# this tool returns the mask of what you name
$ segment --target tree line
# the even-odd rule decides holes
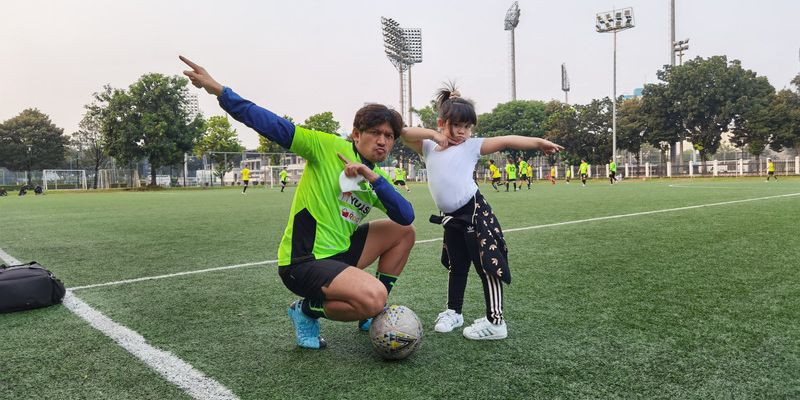
[[[778,151],[788,148],[800,155],[800,73],[791,82],[790,87],[777,91],[764,77],[742,67],[738,60],[728,61],[725,56],[715,56],[708,58],[698,57],[679,66],[666,66],[657,72],[659,82],[645,85],[641,96],[627,99],[620,97],[617,102],[617,148],[634,154],[638,158],[643,145],[650,145],[659,150],[665,163],[675,143],[689,141],[703,160],[707,160],[719,150],[724,134],[728,134],[732,145],[757,157],[767,148]],[[584,159],[593,164],[606,164],[612,155],[612,100],[607,97],[593,100],[587,104],[567,104],[557,101],[520,100],[499,104],[490,112],[479,115],[474,132],[479,138],[506,135],[539,136],[565,146],[566,151],[549,157],[549,163],[565,162],[573,165]],[[423,126],[436,129],[437,104],[432,103],[416,112]],[[508,155],[528,158],[538,155],[534,152],[511,151]],[[414,159],[414,153],[401,150],[396,151],[395,157]]]
[[[26,171],[30,184],[31,170],[63,167],[69,153],[95,170],[93,188],[97,186],[97,172],[111,156],[119,163],[131,164],[145,159],[151,165],[150,184],[155,185],[158,168],[182,165],[184,153],[209,156],[215,167],[215,174],[222,177],[234,167],[221,152],[243,152],[244,148],[226,116],[189,115],[187,111],[187,80],[182,77],[153,73],[144,75],[126,89],[104,86],[87,106],[78,130],[69,137],[41,111],[31,108],[0,124],[0,167]],[[800,73],[793,79],[789,87],[778,91],[764,77],[742,67],[738,60],[728,61],[726,56],[698,57],[679,66],[666,66],[657,72],[658,82],[645,85],[641,97],[617,100],[617,147],[637,156],[645,144],[660,150],[664,163],[676,142],[689,141],[704,161],[719,151],[724,134],[728,134],[733,145],[758,157],[767,148],[778,151],[788,148],[800,155]],[[549,163],[564,162],[576,165],[582,158],[593,164],[604,164],[610,159],[612,151],[612,100],[606,97],[583,104],[567,104],[557,101],[520,100],[499,104],[490,112],[479,115],[474,134],[479,137],[505,135],[540,136],[565,146],[566,152],[549,156]],[[328,111],[310,116],[300,125],[309,129],[336,134],[342,127]],[[415,111],[423,126],[436,130],[437,105],[432,101],[428,106]],[[257,152],[281,153],[286,150],[260,136]],[[404,146],[395,146],[392,157],[407,160],[418,160],[418,156]],[[510,151],[509,156],[534,157],[537,153]]]
[[[150,165],[150,185],[156,185],[156,173],[159,168],[182,165],[185,153],[209,157],[214,166],[214,174],[221,178],[234,167],[232,160],[228,161],[223,152],[242,152],[246,149],[241,145],[236,130],[232,128],[226,116],[215,116],[205,119],[202,114],[190,115],[188,111],[187,78],[151,73],[144,75],[125,90],[107,85],[93,95],[93,102],[84,106],[85,112],[76,132],[69,136],[52,122],[49,116],[34,108],[26,109],[16,116],[0,124],[0,166],[12,170],[26,171],[28,186],[31,182],[31,171],[42,169],[69,168],[68,159],[83,160],[83,167],[76,165],[76,169],[94,169],[93,188],[97,188],[99,171],[112,157],[118,164],[131,165],[145,159]],[[330,112],[321,112],[306,119],[302,125],[307,128],[335,134],[341,127]],[[285,152],[278,145],[260,137],[258,152]]]

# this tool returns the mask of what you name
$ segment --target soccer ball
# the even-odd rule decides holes
[[[418,348],[421,342],[423,334],[422,324],[416,314],[406,306],[392,305],[373,318],[369,333],[374,351],[382,357],[391,360],[398,360],[406,358]]]

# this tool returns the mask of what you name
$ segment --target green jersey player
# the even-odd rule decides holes
[[[398,113],[378,104],[366,105],[356,112],[351,142],[338,136],[302,128],[243,98],[214,80],[205,69],[180,56],[192,69],[184,72],[195,86],[217,96],[220,106],[237,120],[252,128],[262,135],[304,158],[306,165],[293,199],[290,216],[278,250],[278,272],[286,287],[302,298],[289,306],[288,313],[295,330],[297,344],[301,347],[318,349],[326,346],[325,340],[321,338],[319,318],[341,321],[360,321],[360,328],[367,329],[372,318],[384,309],[388,294],[404,267],[415,240],[413,208],[388,181],[388,175],[377,166],[390,152],[402,130],[402,119]],[[381,209],[391,218],[361,223],[373,207]],[[378,259],[377,278],[362,270]]]

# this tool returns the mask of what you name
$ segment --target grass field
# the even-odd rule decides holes
[[[74,295],[115,321],[141,334],[152,346],[170,352],[244,399],[478,398],[482,399],[575,398],[800,398],[800,179],[782,179],[776,183],[755,179],[718,179],[627,181],[613,187],[599,180],[588,185],[536,183],[532,191],[495,193],[488,184],[480,186],[506,230],[513,282],[506,290],[507,341],[468,342],[457,330],[450,334],[436,334],[431,327],[446,301],[446,271],[439,263],[440,241],[417,243],[389,302],[408,306],[423,320],[426,335],[420,350],[403,362],[385,362],[372,353],[367,335],[356,330],[356,324],[322,321],[322,332],[330,347],[321,351],[297,349],[285,308],[296,298],[282,284],[272,263],[75,290]],[[56,193],[40,196],[0,198],[0,249],[22,261],[37,260],[72,288],[130,279],[274,260],[293,194],[258,187],[241,196],[238,190],[173,190],[153,192]],[[63,306],[44,309],[0,315],[0,399],[189,399],[189,395]],[[425,185],[415,185],[407,195],[416,209],[417,241],[441,238],[441,227],[426,222],[435,209]],[[480,318],[484,308],[479,279],[473,272],[466,292],[464,319]]]

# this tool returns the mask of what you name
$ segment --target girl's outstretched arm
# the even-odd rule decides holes
[[[422,155],[422,140],[429,139],[434,141],[439,145],[441,149],[447,148],[451,144],[458,144],[455,139],[450,139],[443,134],[431,129],[415,127],[407,127],[402,130],[401,136],[406,145],[417,153]]]
[[[541,138],[512,135],[507,136],[502,136],[485,138],[481,146],[481,155],[485,155],[504,150],[508,148],[519,150],[539,150],[546,154],[552,154],[564,150],[562,146]]]

